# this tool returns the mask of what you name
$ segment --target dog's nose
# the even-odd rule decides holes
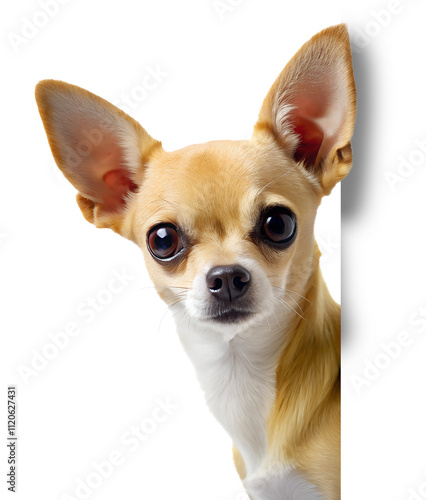
[[[206,277],[207,285],[211,293],[218,299],[225,302],[231,302],[243,296],[249,288],[251,276],[248,270],[241,266],[237,265],[230,266],[218,266],[214,267],[208,272]]]

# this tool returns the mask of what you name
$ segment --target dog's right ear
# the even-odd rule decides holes
[[[138,123],[125,113],[101,98],[79,87],[55,80],[44,80],[37,85],[35,95],[39,110],[55,161],[65,176],[78,190],[77,201],[86,219],[98,227],[109,227],[119,233],[126,210],[126,205],[142,181],[144,167],[153,150],[161,147],[161,143],[153,139]]]

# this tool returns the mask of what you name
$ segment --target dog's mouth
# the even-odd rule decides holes
[[[245,310],[241,310],[231,308],[225,309],[219,311],[211,312],[205,319],[212,322],[223,324],[233,324],[241,322],[249,318],[254,315],[254,311]]]

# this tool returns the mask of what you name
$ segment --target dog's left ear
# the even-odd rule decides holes
[[[353,133],[356,111],[356,97],[349,37],[347,27],[342,24],[321,31],[306,43],[302,47],[290,61],[274,83],[263,103],[255,129],[255,134],[266,130],[305,168],[316,176],[322,187],[324,194],[329,194],[334,185],[348,174],[352,164],[352,154],[350,140]]]

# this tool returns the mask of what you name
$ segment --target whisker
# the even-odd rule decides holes
[[[274,310],[273,313],[276,320],[278,327],[282,326],[281,325],[279,320]]]
[[[287,288],[286,291],[292,292],[293,293],[299,296],[303,299],[310,303],[311,303],[306,297],[298,293],[293,290]]]
[[[180,318],[179,318],[176,324],[176,327],[177,331],[181,322],[185,317],[188,313],[188,312],[185,308],[182,315]]]
[[[278,297],[276,297],[280,302],[287,306],[297,314],[301,319],[305,320],[305,318],[300,314],[290,305],[282,298]]]
[[[289,312],[290,310],[290,309],[287,303],[279,297],[277,296],[274,297],[286,307]]]
[[[165,286],[164,289],[168,289],[172,290],[176,289],[177,290],[182,290],[189,291],[193,289],[191,287],[177,286]],[[143,290],[152,289],[156,290],[158,289],[154,286],[146,286],[144,287],[138,287],[137,289],[138,291]]]
[[[269,331],[273,331],[271,329],[271,327],[268,316],[266,316],[266,319],[269,327]]]
[[[303,314],[303,310],[299,303],[290,295],[286,294],[283,296],[290,298],[296,305]]]
[[[172,309],[175,306],[180,303],[185,301],[185,297],[181,299],[177,300],[168,306],[160,321],[158,329],[158,333],[160,333],[162,323],[168,312],[173,312]]]
[[[169,204],[177,209],[178,213],[180,213],[181,209],[180,205],[174,201],[168,200],[160,196],[159,198],[165,202]]]
[[[171,286],[166,288],[173,289],[180,289],[188,291],[192,289],[190,287],[176,286]]]
[[[187,297],[187,291],[183,290],[182,291],[178,291],[174,292],[174,296],[179,297]]]
[[[270,185],[274,182],[283,177],[289,174],[286,172],[282,174],[273,179],[259,190],[258,191],[256,194],[256,196],[258,196]]]
[[[293,290],[286,288],[279,287],[275,286],[271,286],[274,288],[284,292],[291,292],[295,294],[310,303],[311,303],[306,297],[298,293]]]

